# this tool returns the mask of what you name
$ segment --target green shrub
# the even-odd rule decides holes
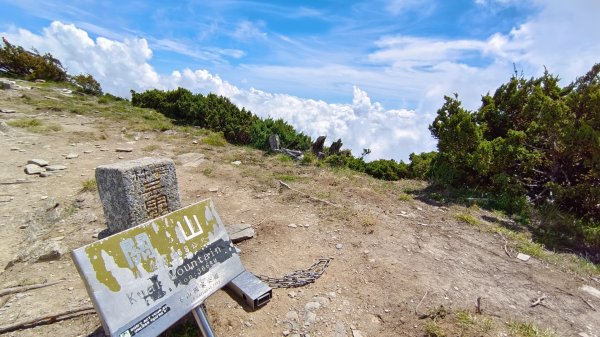
[[[71,82],[78,87],[78,91],[87,94],[95,96],[102,96],[102,90],[100,84],[89,74],[85,75],[81,74],[71,77]]]
[[[457,97],[446,97],[445,103],[437,112],[437,116],[429,128],[432,134],[438,141],[438,154],[431,158],[429,173],[435,184],[463,188],[476,186],[494,197],[490,198],[492,206],[526,219],[532,205],[554,204],[561,211],[575,215],[589,223],[596,224],[600,222],[600,129],[600,64],[595,64],[587,74],[565,87],[559,87],[557,77],[545,72],[542,77],[527,79],[514,75],[507,83],[500,86],[493,95],[488,94],[483,97],[481,106],[476,112],[463,109]],[[597,226],[585,227],[571,225],[571,234],[585,239],[587,244],[600,249]],[[418,164],[411,163],[413,168]]]
[[[48,53],[41,55],[34,49],[33,51],[26,51],[24,48],[10,44],[8,40],[3,38],[4,47],[0,49],[0,74],[14,77],[23,78],[29,80],[41,79],[59,82],[63,82],[67,80],[68,76],[60,61]]]

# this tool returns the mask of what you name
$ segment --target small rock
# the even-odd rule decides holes
[[[71,153],[67,154],[65,158],[68,159],[74,159],[79,157],[79,155],[74,153]]]
[[[298,313],[297,312],[292,310],[287,313],[286,314],[286,319],[290,321],[298,321],[299,317]]]
[[[526,254],[520,253],[518,253],[517,258],[518,259],[526,262],[527,261],[530,259],[530,256]]]
[[[45,167],[47,171],[58,171],[67,169],[67,166],[61,165],[49,165]]]
[[[42,167],[48,166],[49,162],[45,160],[41,159],[32,159],[28,160],[27,164],[34,164],[39,166]]]
[[[1,131],[5,132],[9,130],[9,126],[4,121],[0,121],[0,131]]]
[[[333,334],[334,337],[347,337],[347,336],[344,324],[341,322],[336,322],[334,329]]]
[[[24,172],[29,175],[39,174],[45,171],[45,169],[37,165],[33,164],[27,164],[25,167]]]
[[[89,150],[84,150],[83,153],[85,154],[89,154],[94,152],[90,150]]]
[[[229,234],[230,240],[234,243],[236,243],[253,238],[255,235],[255,231],[250,224],[235,224],[226,226],[227,233]]]
[[[216,187],[212,187],[214,188],[209,188],[209,192],[218,192],[219,189]]]
[[[288,330],[284,330],[282,333],[283,336],[288,336],[290,333],[290,331]]]
[[[234,161],[230,163],[233,165],[238,166],[242,164],[242,162],[238,160],[239,161]]]
[[[295,298],[297,295],[298,294],[294,291],[290,291],[288,294],[289,297],[291,298]]]
[[[0,89],[5,90],[10,90],[12,88],[11,83],[8,82],[0,81]]]
[[[317,302],[308,302],[305,306],[305,310],[308,311],[314,311],[320,308],[321,307],[321,303]]]
[[[40,177],[49,177],[55,175],[55,172],[51,172],[45,171],[39,174]]]
[[[338,249],[342,249],[343,248],[343,244],[339,243],[337,244],[336,245],[337,250]]]
[[[293,228],[297,228],[297,225],[292,223],[293,224],[289,224],[288,227]]]
[[[311,311],[306,311],[304,317],[304,324],[305,326],[309,326],[315,323],[316,321],[316,317],[317,317],[315,313]]]
[[[244,323],[246,327],[252,327],[252,325],[250,321],[245,321]]]
[[[3,113],[9,114],[12,113],[16,113],[16,111],[14,110],[4,109],[0,109],[0,112]]]
[[[317,302],[323,307],[327,307],[329,304],[329,300],[325,297],[317,297],[313,298],[314,303],[315,302]]]
[[[354,330],[353,328],[352,333],[352,337],[363,337],[363,336],[360,330]]]
[[[74,289],[74,287],[68,287],[67,290],[69,291],[73,291]]]
[[[133,148],[118,148],[114,151],[119,152],[132,152],[133,150]]]
[[[193,140],[192,143],[193,144],[198,144],[198,141],[197,140]]]
[[[17,147],[12,147],[11,146],[10,151],[18,151],[21,149]]]

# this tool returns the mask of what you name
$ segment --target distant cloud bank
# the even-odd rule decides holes
[[[342,104],[333,104],[320,100],[305,99],[291,95],[270,93],[252,88],[247,90],[241,89],[206,70],[195,70],[187,69],[174,71],[170,74],[160,74],[149,64],[153,53],[145,39],[128,39],[117,41],[99,37],[94,40],[83,30],[71,25],[55,21],[39,35],[23,29],[19,29],[7,34],[10,41],[23,46],[32,46],[43,52],[49,52],[62,61],[71,74],[90,73],[99,81],[105,91],[128,98],[130,90],[142,91],[150,88],[171,89],[182,87],[205,94],[210,92],[228,97],[238,106],[245,107],[261,117],[283,118],[299,130],[315,138],[320,135],[327,135],[329,143],[341,137],[345,148],[350,148],[355,155],[359,155],[363,148],[371,148],[371,158],[397,158],[397,151],[400,146],[404,152],[422,151],[424,143],[431,149],[434,144],[428,133],[422,132],[429,121],[421,118],[413,111],[404,109],[396,110],[385,109],[380,103],[372,102],[366,92],[355,86],[352,103]]]
[[[345,148],[350,148],[356,156],[366,147],[372,151],[368,159],[387,159],[406,160],[411,152],[421,152],[436,149],[427,127],[443,102],[443,96],[457,92],[467,109],[477,109],[481,95],[491,91],[507,81],[515,67],[527,77],[541,75],[545,67],[567,83],[582,75],[600,60],[600,32],[597,28],[597,15],[600,11],[600,0],[575,0],[571,2],[531,0],[539,9],[523,23],[504,33],[496,32],[482,39],[472,38],[456,39],[432,36],[427,37],[396,34],[382,34],[371,40],[368,51],[349,59],[346,52],[334,53],[308,48],[286,37],[265,33],[263,22],[242,21],[233,32],[234,37],[247,42],[281,38],[286,43],[281,50],[290,52],[279,62],[251,63],[220,68],[222,77],[206,69],[171,69],[160,73],[152,64],[153,49],[186,55],[195,51],[188,46],[165,40],[155,40],[114,35],[92,39],[87,31],[73,25],[55,21],[38,34],[18,27],[1,34],[16,44],[50,53],[62,61],[71,74],[90,73],[100,82],[105,91],[128,98],[130,89],[141,91],[152,88],[173,89],[180,86],[204,94],[211,92],[228,97],[240,107],[245,107],[261,117],[283,118],[299,130],[313,137],[326,134],[329,143],[341,137]],[[422,9],[417,1],[394,1],[389,2],[388,11],[395,13],[409,12]],[[303,88],[310,88],[313,92],[328,92],[321,97],[345,97],[346,102],[336,103],[300,97]],[[521,2],[510,0],[474,0],[483,9],[492,6],[520,6]],[[238,58],[245,56],[245,50],[223,49],[214,52]],[[371,98],[397,102],[402,108],[389,108]],[[314,62],[302,63],[291,57],[295,53]],[[79,25],[100,35],[98,27]],[[349,91],[347,95],[329,95],[339,90]],[[297,94],[273,93],[280,90]],[[241,87],[245,82],[254,87]]]

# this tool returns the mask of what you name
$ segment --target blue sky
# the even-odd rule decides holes
[[[452,0],[304,1],[120,1],[0,1],[0,32],[16,43],[50,52],[64,61],[71,72],[87,72],[99,79],[106,91],[126,96],[129,89],[142,90],[154,87],[165,89],[183,86],[197,92],[213,91],[227,96],[261,116],[282,117],[313,137],[325,133],[331,141],[339,138],[358,155],[362,148],[372,148],[371,159],[382,158],[407,159],[409,153],[433,150],[436,146],[427,129],[446,94],[458,93],[468,108],[475,109],[482,94],[493,90],[510,77],[515,66],[527,76],[539,76],[545,67],[568,83],[600,61],[600,32],[595,15],[600,12],[600,2],[593,0],[558,1],[548,0]]]

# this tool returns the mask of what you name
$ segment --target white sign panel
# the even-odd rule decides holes
[[[72,256],[85,284],[96,309],[101,318],[107,335],[120,337],[139,336],[156,336],[201,303],[214,292],[224,286],[244,270],[236,250],[232,244],[211,200],[208,199],[150,221],[73,251]]]

